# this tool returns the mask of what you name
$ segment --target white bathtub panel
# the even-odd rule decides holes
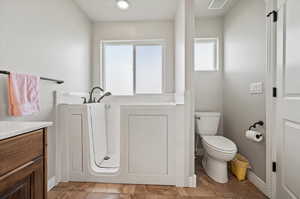
[[[129,171],[129,174],[154,175],[168,175],[168,120],[167,115],[129,115],[128,121],[129,123],[128,138],[129,152],[128,150],[129,163],[128,167]]]
[[[182,120],[176,122],[176,110],[176,106],[170,105],[116,105],[112,104],[111,108],[108,113],[108,138],[116,140],[111,140],[113,144],[108,147],[117,146],[117,148],[108,149],[111,151],[119,151],[120,155],[120,168],[115,171],[109,172],[106,170],[95,168],[94,161],[91,155],[93,151],[90,145],[91,141],[88,131],[89,126],[88,112],[88,105],[66,105],[66,110],[65,119],[67,125],[58,136],[66,134],[65,144],[62,145],[62,157],[68,157],[66,161],[62,158],[61,167],[65,168],[68,161],[68,171],[63,170],[63,174],[65,181],[83,181],[92,182],[115,183],[146,184],[176,185],[176,162],[175,158],[176,148],[182,148],[176,144],[176,123],[180,123]],[[146,151],[140,152],[140,158],[136,161],[146,161],[151,162],[151,169],[137,164],[138,162],[133,163],[133,160],[129,158],[140,149],[137,147],[146,146],[142,142],[151,141],[151,139],[139,139],[136,135],[143,126],[142,134],[146,134],[152,129],[158,128],[152,136],[156,140],[153,146],[148,145]],[[130,116],[135,116],[132,123],[134,123],[133,132],[129,132],[129,120]],[[73,170],[71,166],[71,161],[73,165],[80,165],[81,161],[83,165],[83,171],[78,167]],[[71,132],[76,131],[79,136],[79,129],[83,137],[72,135],[74,137],[71,138]],[[128,141],[135,141],[136,145],[131,150]],[[77,117],[73,117],[73,115],[82,115],[81,123]],[[148,160],[150,154],[156,159]],[[71,157],[71,151],[75,152],[76,156]],[[83,152],[78,156],[77,150],[81,150]],[[68,122],[74,119],[78,121]],[[158,161],[158,164],[154,164],[155,161]],[[141,122],[138,126],[135,125]]]
[[[83,135],[82,122],[82,116],[83,115],[79,114],[70,113],[69,118],[69,130],[70,146],[69,144],[70,150],[70,175],[82,175],[83,173],[83,145],[82,140]]]
[[[121,168],[120,168],[122,175],[126,176],[127,182],[135,184],[150,184],[171,185],[175,185],[175,146],[175,141],[176,131],[175,127],[176,115],[176,110],[174,106],[144,105],[126,105],[121,107]]]

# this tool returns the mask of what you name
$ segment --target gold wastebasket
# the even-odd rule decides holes
[[[231,172],[236,176],[239,181],[242,181],[246,179],[247,171],[247,170],[249,167],[249,162],[245,157],[240,154],[237,154],[235,157],[230,163]]]

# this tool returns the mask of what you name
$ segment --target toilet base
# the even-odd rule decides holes
[[[207,175],[210,177],[215,181],[219,183],[227,183],[228,181],[228,175],[227,162],[218,160],[215,159],[206,154],[205,154],[203,159],[202,162],[203,167]]]

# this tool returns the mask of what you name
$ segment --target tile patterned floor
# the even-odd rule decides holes
[[[255,186],[248,181],[240,182],[236,180],[233,176],[230,176],[230,181],[226,184],[220,184],[215,182],[206,175],[205,174],[202,168],[197,168],[197,184],[198,184],[197,188],[179,188],[172,186],[139,185],[104,184],[98,183],[81,183],[77,182],[61,183],[51,190],[48,195],[48,199],[267,199]]]

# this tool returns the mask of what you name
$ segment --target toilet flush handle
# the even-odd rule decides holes
[[[197,120],[201,120],[201,117],[199,116],[195,116],[196,121]]]

